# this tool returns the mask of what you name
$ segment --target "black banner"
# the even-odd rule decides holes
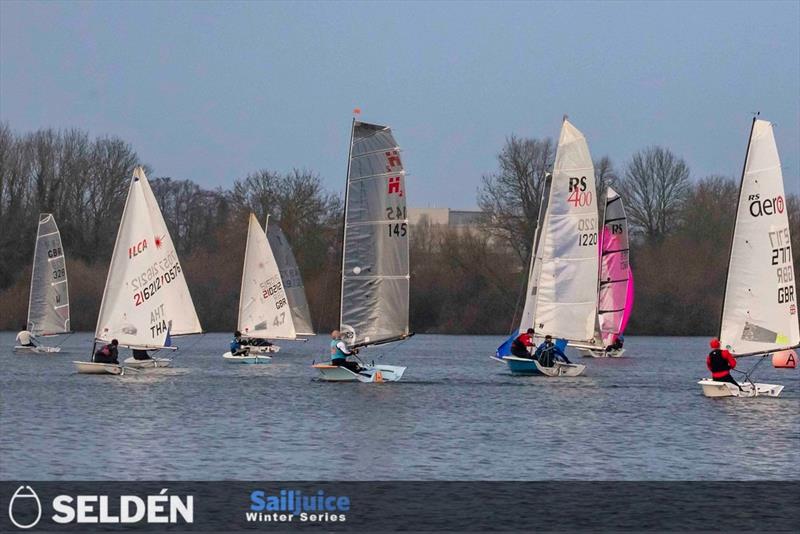
[[[296,530],[377,532],[384,531],[622,531],[793,531],[800,522],[800,508],[796,504],[800,482],[723,482],[197,482],[175,481],[123,482],[68,482],[0,481],[0,532],[89,531],[197,532],[254,530],[283,532]]]

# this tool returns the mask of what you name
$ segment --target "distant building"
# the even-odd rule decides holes
[[[408,208],[408,216],[411,226],[419,224],[425,220],[429,223],[459,228],[471,228],[479,230],[481,225],[481,220],[483,213],[479,210],[456,210],[448,208]]]

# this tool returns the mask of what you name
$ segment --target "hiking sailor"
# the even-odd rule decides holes
[[[710,343],[710,348],[712,349],[707,357],[706,363],[714,381],[723,382],[727,382],[735,385],[742,391],[741,385],[731,376],[730,371],[735,368],[737,364],[736,360],[727,349],[721,349],[720,341],[715,337]]]
[[[362,367],[356,362],[346,360],[348,356],[357,354],[357,349],[350,349],[342,338],[340,331],[334,330],[331,334],[330,352],[331,364],[335,366],[340,366],[346,368],[354,373],[360,373]]]
[[[570,361],[562,350],[558,346],[554,344],[550,335],[546,335],[543,343],[537,348],[534,356],[543,367],[552,367],[557,360],[559,360],[571,365]]]
[[[119,364],[118,359],[118,339],[113,339],[110,344],[105,345],[95,352],[94,361],[96,363]]]
[[[24,324],[21,330],[16,337],[16,341],[20,346],[29,347],[37,347],[35,336],[31,332],[27,330],[27,328]]]
[[[527,331],[521,334],[514,339],[511,345],[511,351],[512,355],[523,358],[535,359],[527,347],[536,347],[533,339],[534,329],[528,327]]]

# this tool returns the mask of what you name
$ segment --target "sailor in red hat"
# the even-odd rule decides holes
[[[741,387],[730,374],[730,370],[734,369],[737,363],[735,359],[727,349],[721,349],[720,341],[714,337],[710,342],[711,351],[706,359],[707,367],[711,373],[713,380],[721,382],[728,382],[734,384],[742,391]]]

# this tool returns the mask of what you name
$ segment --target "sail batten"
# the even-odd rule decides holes
[[[758,354],[787,349],[800,344],[800,325],[798,321],[797,299],[788,214],[779,156],[771,122],[754,118],[743,170],[730,253],[722,312],[720,339],[722,346],[738,356]]]
[[[600,238],[600,249],[601,253],[599,274],[598,311],[598,323],[599,333],[605,346],[611,345],[625,330],[633,305],[633,274],[630,266],[629,249],[629,229],[622,199],[610,186],[606,193],[606,200]]]
[[[45,336],[62,334],[70,332],[70,316],[68,282],[64,252],[59,230],[52,214],[40,214],[32,269],[28,311],[27,329],[37,336]]]
[[[405,194],[405,174],[398,146],[389,127],[354,121],[352,127],[347,179],[343,244],[340,328],[348,344],[361,346],[399,339],[409,335],[408,320],[409,281],[410,275],[408,260],[408,223]]]
[[[116,338],[122,346],[164,348],[170,336],[194,334],[202,331],[175,248],[156,200],[142,168],[138,167],[134,170],[122,216],[108,273],[94,338],[106,342]]]

